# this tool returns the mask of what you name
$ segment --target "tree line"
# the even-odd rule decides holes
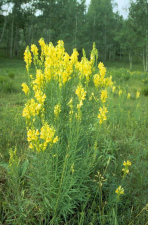
[[[6,56],[13,57],[22,55],[26,46],[34,43],[38,45],[38,41],[42,36],[46,43],[51,42],[55,45],[58,40],[64,40],[66,51],[71,54],[73,48],[77,48],[77,49],[81,58],[83,47],[89,56],[94,41],[98,50],[99,60],[108,61],[114,61],[117,57],[120,58],[124,55],[128,55],[130,65],[130,69],[132,69],[133,57],[136,57],[138,61],[142,63],[145,71],[148,71],[148,0],[142,0],[130,1],[128,18],[125,19],[116,12],[113,11],[114,0],[91,0],[87,10],[86,0],[7,0],[1,0],[0,5],[0,51]],[[7,13],[7,8],[3,5],[11,5],[11,12]]]

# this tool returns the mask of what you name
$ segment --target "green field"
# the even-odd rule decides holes
[[[92,105],[87,102],[84,114],[87,117],[81,121],[81,127],[76,125],[76,129],[71,129],[71,137],[69,137],[68,131],[66,125],[66,119],[63,119],[67,109],[62,104],[61,118],[58,124],[55,120],[54,124],[59,132],[58,135],[62,137],[57,147],[60,151],[58,160],[62,162],[63,167],[58,164],[53,164],[53,159],[48,161],[49,154],[37,155],[35,159],[28,149],[27,133],[25,120],[22,114],[27,98],[22,90],[21,84],[25,82],[29,85],[29,81],[24,61],[15,59],[2,59],[0,61],[0,224],[64,224],[95,225],[99,224],[104,225],[126,225],[130,224],[137,225],[144,225],[148,224],[148,130],[148,73],[138,70],[129,71],[125,65],[121,63],[105,63],[108,78],[111,74],[115,89],[113,93],[112,88],[108,88],[108,97],[106,103],[108,112],[106,122],[96,128],[98,133],[93,140],[94,130],[96,125],[93,125],[94,118],[87,118],[88,113],[93,113]],[[79,150],[77,154],[87,149],[87,158],[92,157],[88,150],[94,151],[94,166],[90,165],[91,171],[85,171],[86,165],[83,164],[80,170],[74,167],[77,163],[78,159],[71,155],[71,160],[75,160],[75,163],[65,164],[65,151],[67,138],[69,144],[73,149],[72,153],[66,153],[72,155],[77,143]],[[71,167],[72,173],[76,173],[75,182],[81,178],[87,180],[79,186],[77,183],[71,184],[70,176],[67,169]],[[9,157],[17,148],[17,155],[15,155],[13,161],[18,171],[11,171],[9,166],[10,162]],[[132,163],[129,169],[129,173],[124,176],[123,169],[123,162],[128,160]],[[117,198],[115,190],[120,186],[124,188],[124,194]],[[55,95],[58,95],[53,86],[53,102],[56,103]],[[35,74],[34,68],[32,66],[30,73]],[[52,170],[58,171],[57,175],[51,173]],[[97,110],[95,100],[94,102],[94,112]],[[53,121],[53,116],[50,114],[49,121]],[[137,90],[141,95],[136,99]],[[53,147],[54,155],[56,155],[56,147]],[[51,180],[52,188],[47,182]],[[67,92],[64,99],[68,100]],[[91,162],[86,158],[86,164]],[[75,141],[77,131],[79,135]],[[55,192],[61,193],[57,197]],[[93,92],[93,86],[91,86],[91,92]],[[57,209],[53,208],[56,204]],[[97,90],[94,95],[97,96]],[[53,167],[49,166],[51,162]]]

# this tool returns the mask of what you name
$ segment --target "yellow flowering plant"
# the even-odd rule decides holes
[[[90,60],[87,59],[85,51],[83,49],[83,57],[79,62],[78,57],[78,53],[75,48],[70,56],[65,50],[64,42],[60,40],[55,47],[52,43],[46,44],[42,37],[39,42],[40,52],[36,45],[32,44],[31,49],[27,46],[24,56],[26,66],[30,79],[29,85],[22,83],[22,89],[26,96],[26,101],[22,115],[26,120],[27,137],[28,145],[28,149],[30,160],[30,181],[29,190],[33,195],[36,207],[35,208],[37,218],[40,218],[41,212],[44,219],[48,214],[52,217],[51,224],[58,224],[62,215],[64,219],[75,207],[75,202],[79,202],[79,199],[85,198],[85,180],[88,180],[89,175],[97,160],[97,141],[99,134],[99,128],[107,119],[108,110],[106,105],[109,94],[108,89],[113,86],[112,77],[106,77],[106,68],[102,62],[97,65],[98,53],[94,43],[91,55]],[[35,66],[35,75],[30,74],[30,68],[32,61]],[[96,143],[96,153],[89,143]],[[91,133],[93,128],[94,136]],[[75,195],[71,191],[73,188]]]

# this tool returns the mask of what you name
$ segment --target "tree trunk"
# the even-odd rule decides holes
[[[147,73],[148,71],[148,18],[146,17],[146,58],[145,56],[146,60],[145,58],[146,62],[145,69]],[[147,17],[148,15],[148,0],[146,2],[146,15]]]
[[[146,64],[145,61],[146,63],[145,58],[145,52],[143,48],[143,67],[145,72],[146,70]]]
[[[16,29],[14,43],[14,51],[16,58],[18,56],[19,44],[19,30],[17,26],[16,25]]]
[[[12,19],[11,28],[10,41],[10,56],[12,59],[13,55],[13,40],[14,26],[14,19]]]
[[[4,35],[7,22],[7,16],[5,16],[4,24],[3,27],[2,32],[0,38],[0,43],[1,43]]]
[[[130,70],[132,70],[132,56],[130,51],[129,54],[129,60],[130,66]]]
[[[121,62],[122,50],[121,45],[120,47],[120,60]]]

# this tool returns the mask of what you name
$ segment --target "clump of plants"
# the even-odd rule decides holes
[[[63,41],[59,41],[56,47],[51,43],[45,44],[44,40],[40,38],[41,56],[37,47],[33,44],[31,48],[27,47],[24,56],[26,67],[30,81],[28,86],[25,82],[21,85],[26,96],[26,101],[22,115],[26,121],[26,129],[27,133],[28,149],[20,156],[17,151],[10,150],[10,156],[9,163],[7,167],[7,178],[5,195],[2,205],[3,222],[5,221],[9,224],[80,224],[110,224],[117,225],[119,220],[121,222],[123,217],[122,210],[123,205],[121,199],[124,192],[124,188],[131,164],[129,160],[126,161],[119,167],[118,178],[112,171],[116,170],[115,156],[112,151],[116,151],[117,145],[112,142],[103,146],[103,139],[108,130],[107,121],[109,112],[108,111],[107,102],[113,89],[113,84],[112,77],[106,77],[106,69],[103,63],[97,63],[98,54],[94,44],[89,61],[86,57],[84,49],[82,59],[78,62],[78,51],[74,49],[72,55],[68,55],[65,51]],[[35,76],[30,73],[30,67],[33,62],[36,70]],[[121,90],[119,90],[119,96],[121,96]]]

